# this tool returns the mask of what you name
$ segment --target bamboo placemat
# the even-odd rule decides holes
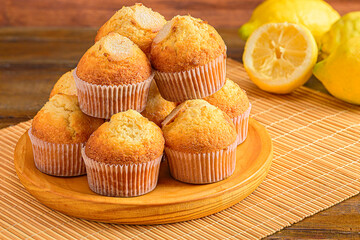
[[[13,164],[13,150],[18,139],[29,127],[29,121],[0,131],[0,239],[13,239],[17,238],[28,239],[115,239],[238,239],[255,239],[264,237],[359,193],[360,185],[360,107],[346,104],[328,96],[303,87],[289,95],[273,95],[260,90],[249,80],[241,64],[232,60],[228,60],[227,75],[246,90],[253,107],[251,116],[265,125],[272,137],[274,145],[274,160],[267,178],[253,194],[234,206],[219,213],[201,219],[174,224],[145,226],[133,226],[97,223],[70,217],[54,211],[42,205],[25,190],[17,178]]]

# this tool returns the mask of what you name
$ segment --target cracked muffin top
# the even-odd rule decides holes
[[[82,113],[79,106],[77,97],[63,94],[56,94],[44,105],[34,118],[32,124],[32,134],[36,137],[44,141],[61,144],[78,143],[86,142],[89,137],[105,120],[91,117]]]
[[[86,156],[96,161],[111,164],[125,164],[147,162],[155,159],[159,157],[163,154],[164,146],[164,138],[161,130],[157,125],[146,118],[136,111],[132,110],[118,113],[112,116],[109,122],[106,122],[99,127],[90,137],[86,144],[85,150]]]
[[[73,75],[73,71],[75,70],[71,70],[61,76],[54,86],[50,94],[50,98],[59,93],[70,95],[74,95],[77,96],[77,91],[75,81]]]
[[[226,114],[218,108],[201,99],[189,100],[177,106],[163,122],[162,127],[167,147],[177,151],[193,153],[199,153],[210,152],[225,149],[235,142],[237,136],[234,124],[227,114]]]
[[[112,16],[98,31],[96,36],[95,41],[99,41],[103,37],[112,32],[116,32],[131,39],[134,43],[138,45],[142,51],[146,54],[150,54],[151,44],[157,33],[163,26],[166,22],[165,18],[160,14],[154,11],[150,8],[145,7],[143,4],[138,3],[130,7],[123,7]]]
[[[159,126],[161,126],[161,123],[170,113],[177,105],[177,103],[168,101],[163,98],[160,93],[158,89],[155,81],[152,81],[150,88],[145,110],[140,113],[151,121],[152,121]]]
[[[152,44],[150,57],[153,67],[157,70],[163,72],[176,72],[188,70],[200,66],[204,65],[217,58],[222,54],[226,54],[226,47],[224,41],[214,28],[201,19],[190,17],[192,16],[175,16],[171,21],[167,22],[164,26],[158,33],[154,39]]]
[[[227,78],[224,86],[218,91],[212,95],[208,97],[204,98],[204,100],[217,107],[223,111],[231,118],[237,117],[245,112],[249,107],[249,101],[247,96],[245,92],[240,88],[238,84],[235,83],[228,78]]]
[[[151,65],[147,57],[140,49],[140,48],[129,39],[117,33],[111,33],[102,38],[86,51],[80,60],[77,66],[76,73],[77,76],[84,81],[99,85],[117,85],[134,84],[142,82],[148,79],[152,73]]]

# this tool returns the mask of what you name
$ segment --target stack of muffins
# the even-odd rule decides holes
[[[87,50],[80,60],[76,68],[62,76],[55,85],[50,95],[50,99],[34,118],[29,134],[33,148],[35,165],[42,172],[50,175],[71,177],[87,174],[88,183],[91,190],[99,194],[108,196],[129,197],[138,196],[152,191],[157,185],[159,170],[164,152],[171,174],[175,179],[186,183],[203,184],[220,181],[230,176],[234,172],[236,164],[236,147],[246,139],[251,106],[245,92],[236,84],[226,77],[226,45],[214,28],[202,20],[188,16],[177,16],[167,22],[163,16],[140,4],[129,7],[123,7],[100,28],[95,39],[95,44]]]

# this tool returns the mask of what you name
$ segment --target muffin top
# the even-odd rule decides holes
[[[239,85],[227,78],[224,86],[218,91],[212,95],[208,97],[204,98],[204,100],[217,107],[223,111],[231,118],[237,117],[246,111],[249,107],[249,102],[248,98],[246,94],[239,86]]]
[[[77,91],[73,75],[73,71],[75,70],[71,70],[61,76],[54,86],[50,94],[50,98],[52,97],[56,94],[61,93],[68,95],[73,95],[77,96]]]
[[[56,94],[46,103],[33,119],[32,126],[32,134],[38,138],[47,142],[64,144],[75,143],[81,143],[86,142],[89,137],[105,120],[94,118],[84,114],[80,109],[77,97],[72,95]]]
[[[163,98],[159,92],[159,91],[155,82],[154,80],[151,84],[145,110],[141,113],[142,115],[152,121],[159,126],[161,126],[161,123],[170,113],[177,105],[177,103],[168,101]]]
[[[188,70],[208,63],[226,52],[226,49],[224,41],[214,28],[201,19],[190,17],[192,16],[175,16],[172,20],[168,22],[164,26],[158,33],[154,39],[152,44],[150,57],[154,68],[159,71],[164,72],[176,72]]]
[[[177,106],[165,120],[162,124],[164,128],[162,128],[166,142],[166,146],[174,150],[179,151],[193,153],[200,153],[216,151],[227,148],[230,145],[236,141],[236,132],[235,127],[228,115],[216,107],[203,100],[197,100],[189,100]]]
[[[149,61],[145,54],[140,49],[140,48],[129,39],[117,33],[111,33],[102,38],[91,47],[87,51],[82,57],[78,63],[76,73],[79,78],[87,82],[99,85],[118,85],[133,84],[142,82],[149,78],[152,72],[151,66]]]
[[[134,43],[138,45],[142,51],[146,54],[150,54],[151,44],[157,33],[163,26],[166,22],[165,18],[159,13],[155,12],[141,4],[138,3],[130,7],[123,7],[112,16],[98,31],[95,40],[96,41],[100,40],[104,36],[111,32],[116,32],[131,39]]]
[[[106,122],[97,129],[91,136],[86,144],[85,152],[88,157],[96,161],[111,164],[125,164],[147,162],[155,159],[163,154],[164,144],[164,140],[161,129],[157,125],[146,118],[136,111],[132,110],[128,110],[128,111],[115,114],[111,117],[110,122]]]

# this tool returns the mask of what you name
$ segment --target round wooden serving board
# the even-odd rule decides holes
[[[162,162],[158,184],[154,191],[139,197],[127,198],[106,197],[95,194],[88,188],[86,176],[67,178],[46,175],[37,170],[34,164],[31,143],[27,133],[20,138],[15,149],[15,167],[20,180],[26,189],[43,204],[67,215],[96,221],[123,224],[154,224],[171,223],[195,219],[216,213],[237,203],[254,191],[264,179],[270,167],[272,159],[272,141],[265,128],[254,119],[250,119],[248,136],[246,141],[237,147],[237,163],[235,173],[230,177],[217,183],[202,185],[195,185],[183,183],[175,180],[169,174],[167,163]]]

